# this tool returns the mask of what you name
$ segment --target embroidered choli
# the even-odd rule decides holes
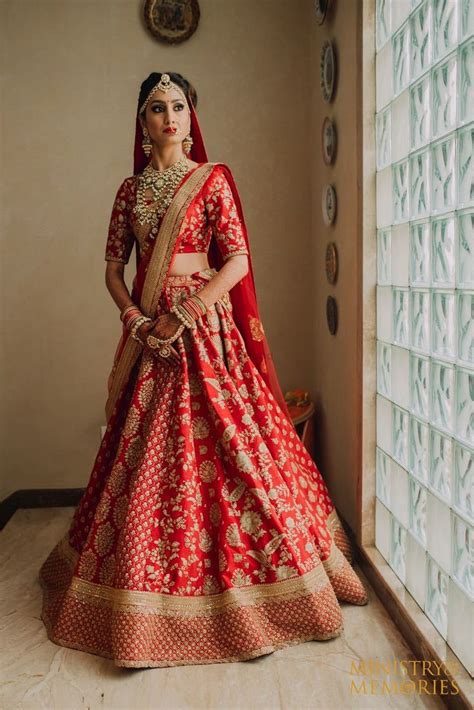
[[[188,208],[180,230],[180,242],[177,253],[208,252],[212,234],[215,236],[224,261],[236,254],[248,254],[241,222],[230,186],[222,167],[217,164],[203,186]],[[161,222],[150,230],[150,239],[146,239],[146,234],[138,223],[133,210],[136,200],[137,179],[135,175],[124,179],[117,192],[110,220],[105,253],[105,261],[116,261],[127,264],[136,239],[141,258],[156,236]]]

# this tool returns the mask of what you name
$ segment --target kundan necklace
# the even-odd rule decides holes
[[[156,170],[150,161],[142,173],[138,175],[136,203],[133,209],[138,222],[142,226],[146,224],[155,226],[168,207],[171,201],[177,186],[191,167],[186,155],[164,170]],[[148,203],[145,198],[148,189],[152,190],[152,202]]]

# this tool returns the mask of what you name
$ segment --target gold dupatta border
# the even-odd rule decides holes
[[[144,314],[153,317],[161,294],[164,282],[174,250],[184,216],[190,203],[210,175],[216,163],[209,162],[197,167],[174,196],[164,216],[158,232],[145,279],[140,304],[140,308]],[[110,418],[123,386],[127,380],[142,348],[140,344],[129,336],[126,342],[117,365],[112,382],[105,408],[107,420]]]

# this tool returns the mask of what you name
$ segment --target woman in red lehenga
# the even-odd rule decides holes
[[[44,593],[42,616],[52,642],[113,659],[117,666],[150,667],[239,661],[263,655],[296,643],[334,638],[342,631],[341,601],[359,605],[367,603],[366,591],[352,567],[352,550],[320,473],[296,434],[280,389],[257,308],[247,233],[238,193],[228,166],[208,162],[194,107],[195,92],[180,74],[152,73],[142,85],[137,108],[134,175],[120,184],[112,212],[106,249],[108,288],[121,313],[123,329],[108,384],[107,425],[87,487],[66,535],[51,552],[39,571]],[[137,251],[137,272],[130,295],[122,276],[135,242]]]

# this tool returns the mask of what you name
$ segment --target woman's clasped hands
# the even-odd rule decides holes
[[[147,341],[148,335],[161,340],[167,340],[173,337],[182,326],[181,322],[174,313],[167,313],[159,316],[154,320],[145,323],[138,329],[137,334],[146,349],[166,361],[178,363],[181,360],[179,354],[173,344],[174,341],[163,346],[151,347]],[[166,354],[169,350],[169,355],[159,355],[162,348]]]

